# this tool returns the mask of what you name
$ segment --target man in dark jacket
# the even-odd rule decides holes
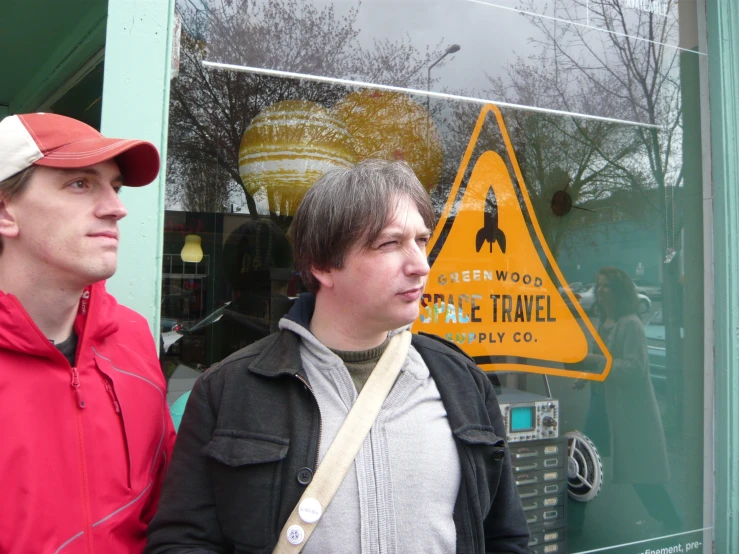
[[[149,529],[148,553],[270,553],[287,521],[395,330],[409,326],[419,315],[419,302],[429,270],[425,251],[433,226],[433,209],[424,189],[407,164],[367,161],[351,169],[328,172],[308,191],[291,225],[296,262],[310,294],[303,295],[280,324],[280,331],[230,356],[198,379],[188,403],[158,512]],[[291,533],[292,543],[305,554],[438,554],[500,552],[527,553],[528,529],[512,474],[500,410],[490,381],[466,355],[437,338],[415,335],[400,373],[352,467],[309,539],[303,543],[299,533]]]

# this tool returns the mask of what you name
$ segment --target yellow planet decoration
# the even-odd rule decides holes
[[[427,110],[408,95],[396,92],[365,89],[351,93],[337,103],[331,111],[336,117],[344,122],[355,141],[355,147],[359,160],[370,158],[378,158],[391,161],[400,160],[406,161],[414,171],[425,188],[430,192],[437,184],[440,178],[443,161],[443,147],[438,129]]]
[[[339,167],[349,167],[356,162],[353,140],[344,123],[319,104],[305,100],[288,100],[276,103],[264,109],[255,117],[247,128],[242,138],[239,155],[239,172],[245,188],[252,195],[263,190],[267,194],[270,212],[282,215],[293,215],[307,190],[327,171]]]

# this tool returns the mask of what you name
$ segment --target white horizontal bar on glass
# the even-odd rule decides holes
[[[203,61],[203,66],[214,69],[259,74],[280,77],[301,79],[343,85],[401,92],[441,99],[465,101],[483,104],[492,103],[499,107],[505,107],[564,116],[574,117],[591,120],[648,128],[661,129],[659,125],[650,124],[586,114],[511,103],[482,98],[471,97],[460,95],[365,82],[345,79],[277,70],[254,67]]]

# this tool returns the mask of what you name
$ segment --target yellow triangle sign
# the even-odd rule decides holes
[[[412,330],[436,334],[457,344],[483,369],[489,371],[521,371],[601,381],[605,379],[612,365],[612,357],[567,284],[542,234],[500,112],[495,105],[486,105],[482,110],[439,222],[428,246],[431,267],[421,305],[421,313]],[[507,150],[501,154],[489,150],[476,154],[475,149],[481,130],[488,120],[497,126]],[[605,367],[598,373],[584,372],[581,363],[589,352],[589,342],[595,346],[590,349],[606,357]],[[473,155],[476,155],[474,167],[462,188]]]

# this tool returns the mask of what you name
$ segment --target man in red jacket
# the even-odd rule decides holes
[[[104,281],[116,271],[119,236],[118,221],[127,214],[118,194],[122,186],[144,186],[157,178],[160,157],[154,145],[143,141],[106,138],[82,122],[58,115],[37,113],[6,117],[0,123],[0,487],[0,552],[5,554],[80,553],[128,554],[143,551],[146,527],[156,510],[162,478],[173,446],[174,433],[166,405],[165,384],[157,359],[157,350],[145,320],[140,315],[120,305],[105,290]]]

